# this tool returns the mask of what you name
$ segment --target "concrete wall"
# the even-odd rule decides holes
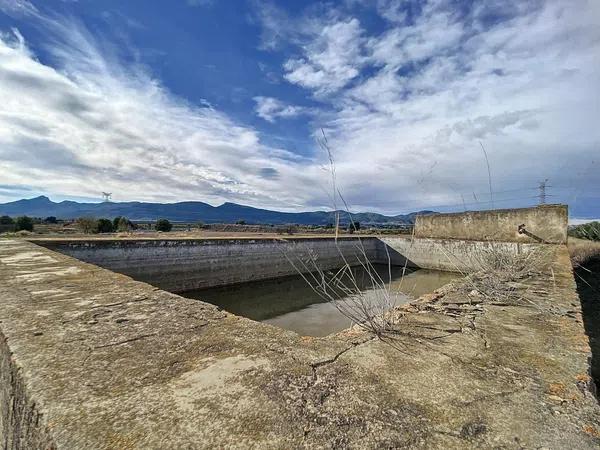
[[[480,269],[482,252],[492,247],[511,253],[523,251],[528,245],[516,243],[498,243],[444,239],[397,237],[368,238],[350,238],[338,239],[337,245],[333,238],[308,238],[274,239],[136,240],[38,241],[41,245],[79,259],[151,284],[171,292],[177,292],[294,275],[300,270],[304,272],[316,270],[315,264],[322,270],[338,268],[346,263],[357,265],[367,257],[370,262],[387,264],[388,260],[395,265],[459,272]],[[361,244],[366,255],[362,255]]]
[[[25,384],[16,361],[11,352],[5,337],[0,331],[0,443],[3,449],[51,449],[55,448],[51,439],[46,430],[44,422],[36,407],[35,402],[30,400]]]
[[[389,259],[393,265],[401,265],[408,264],[406,266],[454,272],[468,272],[480,270],[485,266],[484,262],[487,251],[511,253],[527,252],[538,244],[525,244],[509,242],[470,241],[450,239],[417,238],[403,237],[381,237],[378,255],[378,261],[385,263]]]
[[[529,242],[566,243],[567,238],[568,210],[566,205],[545,205],[531,208],[512,209],[481,211],[471,211],[462,213],[440,214],[417,216],[415,226],[415,237],[453,239],[513,242]],[[524,225],[524,233],[519,233],[520,225]]]
[[[360,244],[357,238],[338,239],[337,246],[333,238],[300,238],[287,240],[259,239],[244,240],[239,239],[172,240],[50,241],[38,243],[56,251],[151,284],[171,292],[176,292],[293,275],[297,274],[297,269],[315,271],[314,263],[324,270],[342,267],[345,258],[352,265],[358,264]],[[378,240],[372,238],[361,240],[365,253],[371,262],[377,259]]]

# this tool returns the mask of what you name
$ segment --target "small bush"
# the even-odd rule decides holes
[[[155,225],[155,226],[156,231],[168,232],[172,230],[172,225],[169,220],[165,219],[158,219]]]
[[[14,222],[14,220],[9,216],[0,216],[0,233],[9,232],[11,232],[15,231]]]
[[[236,221],[236,224],[239,225],[246,225],[246,221],[242,219],[238,219],[240,220]]]
[[[55,224],[59,222],[55,216],[48,216],[50,217],[46,217],[43,222],[47,224]]]
[[[356,221],[349,223],[347,227],[347,231],[352,234],[353,233],[356,231],[360,230],[360,222]]]
[[[102,218],[96,221],[96,232],[99,233],[109,233],[113,232],[113,222],[108,219]]]
[[[19,216],[15,221],[15,231],[19,231],[23,230],[28,231],[33,231],[34,226],[34,222],[33,221],[30,217],[26,216]]]
[[[81,217],[76,220],[76,227],[82,232],[88,234],[97,232],[97,220],[92,217]]]
[[[119,217],[116,226],[113,220],[113,229],[116,231],[122,232],[126,232],[136,228],[135,224],[125,217]]]

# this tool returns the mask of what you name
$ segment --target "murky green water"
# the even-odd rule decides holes
[[[340,313],[334,305],[325,301],[316,294],[301,276],[295,276],[270,280],[260,281],[223,287],[188,291],[180,295],[214,304],[231,313],[291,330],[303,335],[322,336],[343,330],[351,325],[350,320]],[[388,281],[397,304],[405,303],[426,293],[431,292],[456,278],[459,274],[421,269],[413,271],[407,270],[403,278],[401,267],[391,267],[391,284],[387,265],[375,265],[376,270],[384,281]],[[358,287],[369,296],[374,294],[369,277],[363,268],[353,268]]]

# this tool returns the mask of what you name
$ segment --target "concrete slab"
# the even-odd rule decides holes
[[[327,338],[310,338],[226,313],[209,304],[181,297],[21,240],[0,240],[0,439],[5,448],[20,449],[317,448],[597,448],[600,444],[600,409],[590,390],[589,349],[566,248],[560,247],[553,266],[553,278],[538,277],[524,294],[534,302],[506,305],[485,301],[465,302],[465,288],[456,283],[397,311],[399,332],[383,341],[355,328]]]

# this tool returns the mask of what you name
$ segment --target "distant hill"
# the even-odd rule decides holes
[[[260,209],[228,202],[216,207],[202,202],[159,203],[125,202],[84,203],[70,201],[54,202],[44,195],[39,197],[0,204],[0,215],[42,217],[54,216],[60,219],[72,219],[83,216],[112,218],[118,216],[124,216],[134,221],[152,221],[158,218],[165,218],[177,222],[233,223],[241,219],[250,224],[283,224],[324,225],[334,222],[334,213],[330,211],[321,211],[290,213]],[[414,222],[414,217],[419,213],[430,213],[430,210],[405,215],[387,216],[375,213],[357,213],[352,215],[354,220],[366,224],[390,225],[397,224],[409,224]],[[346,213],[342,211],[341,222],[350,222]]]

